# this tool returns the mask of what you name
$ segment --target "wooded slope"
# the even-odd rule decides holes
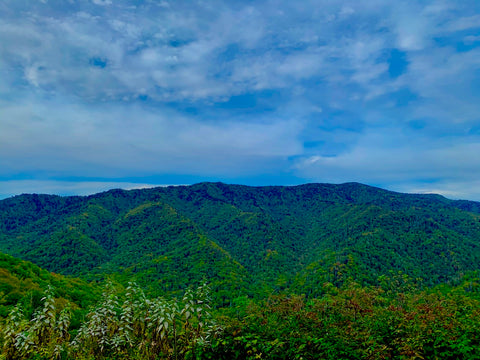
[[[135,277],[154,292],[174,291],[207,278],[218,296],[224,300],[243,294],[289,289],[317,296],[325,282],[339,284],[349,276],[363,283],[376,283],[380,276],[400,271],[429,285],[459,280],[467,271],[478,270],[480,262],[480,203],[450,200],[437,195],[417,195],[396,193],[356,183],[336,184],[310,184],[295,186],[252,187],[219,183],[202,183],[191,186],[180,186],[126,191],[114,190],[86,197],[62,197],[46,195],[22,195],[0,201],[0,251],[31,261],[50,271],[91,279],[100,278],[109,273],[128,278]]]

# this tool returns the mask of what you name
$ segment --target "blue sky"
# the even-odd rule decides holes
[[[0,199],[20,193],[88,194],[116,187],[129,188],[168,184],[189,184],[201,181],[220,181],[253,185],[292,185],[310,182],[338,183],[355,181],[403,192],[436,192],[451,198],[480,199],[480,1],[389,1],[367,0],[343,1],[222,1],[0,0]]]

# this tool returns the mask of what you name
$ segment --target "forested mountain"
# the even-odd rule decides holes
[[[354,183],[340,185],[312,184],[290,187],[252,187],[202,182],[192,186],[164,187],[132,191],[114,190],[86,197],[64,197],[44,195],[22,195],[0,201],[0,358],[17,359],[153,359],[410,359],[478,359],[480,300],[480,202],[452,201],[437,195],[406,195]]]
[[[226,301],[242,294],[254,294],[289,289],[312,296],[321,294],[324,283],[340,284],[349,277],[365,284],[375,284],[379,277],[400,271],[428,285],[458,281],[466,272],[480,269],[480,203],[465,201],[453,201],[437,195],[417,195],[396,193],[356,183],[336,184],[310,184],[295,186],[252,187],[219,183],[201,183],[190,186],[178,186],[126,191],[114,190],[86,197],[64,197],[45,195],[21,195],[0,201],[0,251],[27,260],[56,273],[79,276],[89,280],[102,278],[106,274],[115,274],[120,280],[134,278],[153,293],[177,290],[208,279],[219,301]]]

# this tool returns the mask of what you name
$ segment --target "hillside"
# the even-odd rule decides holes
[[[95,285],[87,283],[79,279],[71,278],[49,272],[27,261],[20,260],[6,254],[0,253],[0,319],[7,316],[8,312],[16,305],[20,302],[27,310],[31,311],[41,303],[44,293],[48,286],[52,286],[58,301],[63,302],[68,301],[73,307],[74,312],[78,309],[87,307],[95,301],[100,291]]]
[[[466,272],[478,270],[480,262],[480,203],[464,201],[452,201],[437,195],[417,195],[396,193],[356,183],[336,184],[311,184],[289,187],[252,187],[219,183],[202,183],[190,186],[179,186],[127,191],[114,190],[86,197],[63,197],[44,195],[22,195],[0,201],[0,251],[31,261],[49,271],[91,279],[101,278],[106,274],[117,274],[120,280],[134,278],[153,292],[175,291],[208,278],[220,300],[225,301],[244,293],[255,294],[291,288],[312,295],[318,294],[325,282],[340,284],[349,276],[363,283],[375,283],[380,276],[399,271],[430,285],[459,280]]]

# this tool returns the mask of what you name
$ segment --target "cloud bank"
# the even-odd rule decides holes
[[[439,192],[447,196],[480,200],[478,189],[480,133],[480,6],[476,1],[394,2],[372,1],[235,2],[225,1],[81,1],[70,2],[4,0],[0,5],[0,197],[26,192],[78,193],[71,179],[81,184],[91,183],[90,191],[104,190],[103,184],[124,183],[161,184],[213,179],[254,185],[357,181],[401,191]]]

